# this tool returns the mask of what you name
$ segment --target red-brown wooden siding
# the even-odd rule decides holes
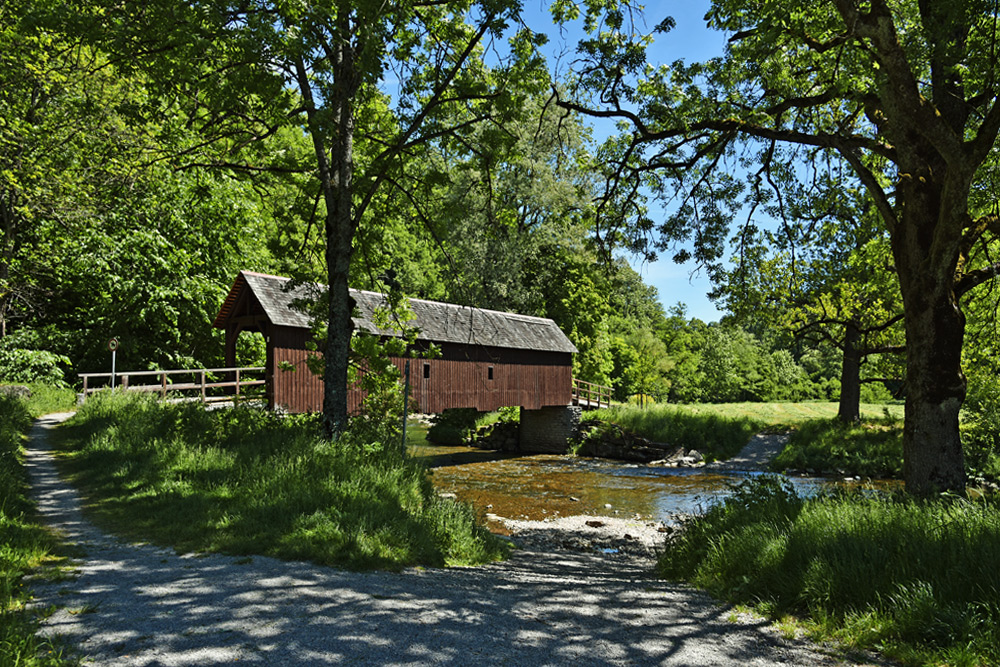
[[[269,331],[271,339],[268,343],[268,349],[274,352],[268,356],[267,374],[270,381],[272,407],[280,408],[292,413],[321,412],[323,399],[323,381],[308,368],[306,360],[310,356],[319,356],[318,353],[307,350],[305,344],[310,338],[310,332],[306,329],[272,326]],[[283,370],[282,366],[288,368],[290,364],[295,370]]]
[[[531,410],[546,406],[567,405],[571,402],[572,367],[570,354],[445,345],[439,359],[410,359],[411,410],[427,413],[440,413],[446,409],[464,407],[490,411],[507,406],[520,406]],[[318,354],[303,349],[309,332],[276,326],[273,330],[273,371],[273,405],[293,413],[321,411],[323,398],[323,382],[306,367],[306,356]],[[348,395],[348,411],[354,414],[358,411],[363,395],[359,390],[351,390]],[[407,360],[394,357],[391,361],[402,371]],[[294,372],[281,370],[282,361],[297,368]],[[494,379],[489,380],[489,370],[492,366]],[[428,378],[423,377],[426,365]]]

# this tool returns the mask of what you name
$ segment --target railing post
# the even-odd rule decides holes
[[[161,378],[161,400],[165,400],[167,383],[167,375],[165,371],[160,374]]]
[[[86,399],[88,392],[88,377],[84,376],[83,379],[83,394],[84,400]]]
[[[201,395],[203,404],[206,402],[206,374],[204,368],[200,372]]]
[[[234,405],[238,404],[240,392],[240,369],[236,367],[235,374],[235,388]]]
[[[129,374],[122,374],[121,388],[123,392],[128,390],[129,382]]]

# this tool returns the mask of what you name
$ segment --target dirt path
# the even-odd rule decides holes
[[[99,532],[82,517],[76,493],[60,481],[47,449],[47,432],[66,416],[51,415],[38,421],[32,433],[27,464],[39,507],[47,520],[85,551],[72,578],[58,582],[32,581],[38,604],[59,608],[43,626],[43,633],[63,636],[85,656],[84,663],[106,666],[209,665],[235,662],[265,665],[329,665],[347,662],[384,665],[608,665],[831,665],[840,663],[802,642],[783,639],[759,621],[741,618],[695,590],[649,577],[650,560],[592,553],[519,549],[509,561],[476,568],[413,569],[400,573],[358,573],[261,557],[239,558],[216,555],[179,555],[171,550],[122,542]]]
[[[771,460],[783,450],[789,439],[789,434],[759,434],[752,437],[749,443],[733,458],[723,461],[718,461],[707,464],[706,469],[722,471],[755,472],[761,472],[768,471]]]

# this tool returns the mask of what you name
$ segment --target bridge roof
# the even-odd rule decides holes
[[[574,353],[578,351],[554,321],[549,319],[411,298],[408,303],[415,317],[408,325],[419,329],[418,340],[439,343],[454,343],[481,346],[566,353]],[[308,329],[311,320],[298,303],[313,300],[324,291],[326,287],[313,283],[294,284],[287,278],[245,271],[240,271],[213,325],[222,329],[234,314],[243,295],[248,291],[254,296],[270,322],[274,325]],[[388,306],[387,298],[380,293],[351,289],[351,296],[356,300],[358,315],[353,318],[356,328],[378,335],[399,336],[399,332],[376,325],[375,310]]]

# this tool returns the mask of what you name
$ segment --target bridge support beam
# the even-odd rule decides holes
[[[575,433],[579,425],[582,410],[579,406],[550,406],[535,410],[520,409],[519,448],[520,452],[541,453],[566,453],[569,440]]]

